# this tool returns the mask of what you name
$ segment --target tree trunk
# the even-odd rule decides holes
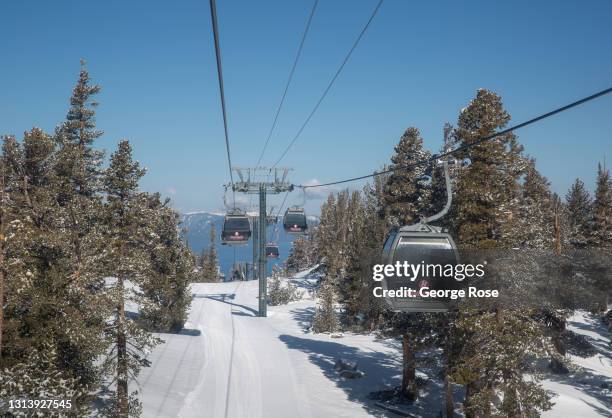
[[[127,344],[125,324],[124,288],[124,282],[123,278],[118,278],[118,285],[120,293],[120,298],[118,308],[117,350],[117,395],[119,418],[128,418],[128,377],[127,354]]]
[[[446,418],[454,418],[454,403],[452,389],[448,374],[447,372],[444,377],[444,388],[445,396]]]
[[[405,396],[410,399],[416,398],[415,378],[414,355],[410,343],[409,336],[407,333],[403,335],[403,340],[402,344],[403,348],[403,373],[402,378],[401,393]]]
[[[561,228],[559,224],[559,214],[555,212],[555,229],[554,227],[555,233],[555,252],[557,255],[561,255]]]
[[[468,383],[465,387],[465,398],[464,402],[465,418],[475,418],[475,415],[467,409],[470,407],[471,397],[474,390],[474,383]]]

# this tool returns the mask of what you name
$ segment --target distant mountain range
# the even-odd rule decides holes
[[[221,245],[220,237],[225,213],[200,211],[186,213],[182,215],[182,226],[186,231],[185,236],[190,247],[197,255],[201,254],[202,250],[209,246],[211,225],[214,225],[216,230],[216,245],[219,256],[219,262],[222,272],[228,276],[234,260],[251,263],[252,261],[252,239],[245,245],[237,246]],[[282,264],[286,259],[289,253],[293,240],[296,236],[286,234],[282,226],[282,217],[278,225],[278,239],[275,243],[279,245],[280,258],[276,260],[268,260],[268,268],[270,272],[274,264]],[[307,216],[309,229],[319,224],[319,218],[314,216]],[[275,237],[274,225],[268,227],[267,234],[268,242],[273,241]]]

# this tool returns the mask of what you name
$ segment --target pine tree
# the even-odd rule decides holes
[[[341,299],[346,311],[346,319],[349,324],[356,324],[358,321],[358,316],[361,312],[362,293],[364,285],[362,272],[365,268],[364,257],[365,253],[364,230],[365,214],[360,191],[353,191],[348,204],[346,220],[347,224],[346,253],[346,271],[340,283]]]
[[[459,170],[456,196],[451,218],[461,246],[468,249],[509,248],[518,244],[533,247],[552,247],[553,205],[547,182],[522,154],[522,149],[513,133],[508,133],[489,141],[482,142],[456,154],[468,164]],[[517,406],[530,415],[539,409],[549,408],[548,397],[538,384],[525,379],[519,367],[542,343],[542,324],[524,317],[524,313],[517,309],[473,312],[464,307],[459,311],[463,318],[454,325],[458,331],[453,339],[453,346],[461,348],[454,361],[454,382],[466,385],[465,406],[467,417],[492,414],[498,392],[504,399],[502,410],[511,416],[517,415]],[[510,115],[505,111],[500,97],[492,92],[480,89],[473,101],[460,113],[455,138],[460,146],[470,145],[479,139],[493,134],[507,125]],[[527,175],[522,186],[519,180],[523,174]],[[495,348],[490,353],[482,347]],[[522,322],[516,321],[523,316]]]
[[[423,149],[423,140],[417,128],[411,127],[405,131],[395,149],[395,153],[392,157],[390,169],[394,170],[387,180],[384,190],[385,203],[388,207],[388,221],[393,226],[405,225],[414,223],[428,211],[428,205],[430,201],[431,187],[427,174],[427,167],[423,166],[412,167],[407,169],[401,168],[431,157],[430,153]]]
[[[364,225],[366,238],[364,242],[372,249],[377,249],[381,248],[387,234],[387,228],[386,221],[388,208],[385,202],[384,192],[385,186],[388,180],[389,174],[385,173],[374,176],[372,184],[368,183],[363,189],[364,205],[366,220]],[[388,168],[384,167],[381,171],[384,171]]]
[[[571,245],[575,248],[584,248],[588,243],[588,228],[591,217],[591,210],[592,200],[584,184],[580,179],[576,179],[565,197],[567,207],[568,221],[570,230],[569,233],[569,238]]]
[[[19,398],[69,400],[71,413],[75,416],[88,416],[90,412],[88,406],[76,402],[76,400],[87,398],[89,393],[79,384],[79,379],[69,375],[66,371],[58,368],[59,361],[56,347],[52,344],[47,343],[38,348],[32,348],[26,355],[24,361],[2,369],[0,375],[0,397],[4,399]]]
[[[94,142],[103,134],[95,127],[95,109],[97,105],[93,98],[100,90],[99,86],[91,84],[88,73],[83,64],[70,100],[70,107],[65,121],[55,132],[54,139],[56,150],[51,160],[53,164],[52,174],[55,213],[52,223],[62,226],[61,234],[52,235],[53,247],[67,258],[58,264],[67,270],[64,277],[71,277],[69,281],[58,288],[69,295],[68,300],[82,316],[82,320],[88,324],[87,331],[89,337],[77,342],[67,339],[58,345],[59,358],[64,359],[69,367],[76,373],[81,373],[80,368],[92,369],[99,354],[98,344],[103,344],[100,329],[105,326],[106,312],[98,306],[104,306],[102,290],[104,286],[102,266],[100,256],[105,250],[107,243],[103,238],[104,223],[102,219],[101,168],[104,152],[94,149]],[[93,369],[88,379],[93,383],[99,379]],[[96,349],[90,350],[93,345]]]
[[[334,214],[334,210],[336,202],[335,195],[330,193],[327,199],[323,204],[321,208],[320,222],[317,228],[317,239],[315,243],[315,252],[318,263],[323,263],[327,265],[334,258],[333,249],[333,243],[336,239],[336,234],[337,236]]]
[[[103,132],[96,129],[95,120],[95,109],[98,103],[93,100],[94,96],[100,92],[100,86],[91,84],[89,74],[85,67],[85,63],[81,60],[81,68],[78,81],[74,89],[70,102],[71,106],[67,115],[66,120],[56,132],[56,140],[60,146],[56,170],[64,182],[63,187],[67,190],[61,190],[67,194],[66,199],[70,199],[74,190],[78,195],[92,197],[100,188],[101,165],[104,155],[102,151],[97,150],[92,147],[96,139],[102,136]]]
[[[317,233],[315,247],[316,261],[325,265],[328,276],[342,276],[346,267],[346,257],[345,259],[348,228],[347,208],[349,196],[347,191],[343,191],[334,195],[333,193],[329,195],[327,201],[322,205],[320,223],[317,229]]]
[[[96,130],[93,98],[100,88],[92,84],[83,66],[70,101],[71,106],[65,121],[51,137],[36,127],[25,133],[22,143],[11,137],[4,139],[0,164],[0,374],[0,397],[27,395],[31,398],[72,398],[73,412],[80,416],[90,415],[92,397],[97,391],[104,375],[110,367],[119,378],[118,389],[125,394],[101,415],[125,417],[126,376],[134,378],[139,366],[149,364],[142,354],[156,342],[134,322],[119,313],[127,298],[138,303],[143,316],[154,307],[169,329],[182,328],[191,297],[188,287],[194,268],[193,256],[178,235],[178,214],[159,202],[159,197],[137,192],[138,180],[142,173],[137,163],[132,163],[130,145],[122,142],[103,178],[101,165],[104,154],[93,147],[101,132]],[[132,416],[139,413],[138,400],[132,397],[127,408]],[[110,275],[118,277],[115,287],[103,279]],[[109,194],[104,204],[102,190]],[[98,361],[105,355],[107,360],[102,364]]]
[[[327,276],[321,283],[317,293],[318,298],[318,302],[313,321],[313,331],[317,333],[329,332],[332,333],[338,331],[340,325],[336,311],[336,288],[335,284],[330,276]]]
[[[219,268],[217,251],[216,246],[216,230],[214,225],[211,225],[209,246],[207,252],[206,263],[203,269],[204,281],[209,282],[215,282],[219,281]]]
[[[146,306],[146,299],[131,289],[135,286],[142,286],[150,272],[150,266],[146,257],[147,239],[152,232],[143,215],[146,200],[138,191],[138,184],[145,171],[132,158],[132,151],[129,142],[121,141],[116,152],[111,156],[110,166],[105,174],[104,183],[107,200],[104,211],[106,232],[105,237],[109,244],[104,257],[108,272],[116,278],[116,283],[109,293],[109,301],[114,307],[114,322],[107,335],[114,341],[114,347],[104,365],[116,373],[116,401],[113,405],[113,413],[122,418],[134,415],[137,410],[132,406],[136,404],[137,391],[128,394],[128,380],[136,378],[141,367],[148,364],[144,353],[161,341],[142,329],[132,320],[126,316],[125,301],[133,301]]]
[[[310,250],[310,243],[307,238],[302,237],[298,237],[293,240],[291,248],[289,254],[285,263],[286,269],[290,272],[297,272],[311,265]]]
[[[147,245],[151,263],[151,272],[143,283],[142,288],[143,293],[149,304],[141,309],[141,317],[149,329],[160,332],[177,332],[181,330],[187,318],[188,309],[192,299],[189,284],[195,280],[195,261],[193,255],[182,238],[179,229],[180,215],[169,207],[169,198],[162,202],[158,193],[147,196],[146,221],[150,226],[155,238]]]
[[[511,226],[503,226],[514,219],[513,212],[517,205],[520,191],[519,177],[524,173],[526,162],[521,154],[522,149],[513,133],[507,133],[492,140],[481,143],[456,154],[457,158],[469,161],[469,165],[459,170],[456,195],[452,216],[455,231],[461,245],[473,248],[492,248],[509,246],[508,238],[503,232],[512,230]],[[490,91],[480,88],[475,99],[460,113],[458,123],[454,135],[459,146],[471,145],[479,139],[493,134],[506,126],[511,116],[505,111],[500,96]]]
[[[205,281],[204,278],[205,277],[204,273],[205,269],[208,264],[209,251],[208,247],[203,247],[199,257],[198,258],[198,265],[200,276],[201,281]]]
[[[95,386],[99,374],[94,361],[104,352],[106,347],[101,337],[105,319],[103,310],[97,306],[98,300],[86,286],[92,276],[75,274],[72,253],[72,239],[61,227],[68,223],[67,214],[57,204],[54,176],[50,167],[53,160],[48,136],[36,129],[25,135],[23,149],[12,137],[5,140],[3,151],[4,180],[10,204],[4,207],[3,216],[8,215],[13,219],[7,226],[6,237],[11,238],[6,243],[11,250],[7,253],[5,273],[11,286],[7,288],[5,310],[7,320],[5,337],[12,343],[5,360],[16,367],[30,367],[24,353],[34,350],[45,350],[51,345],[58,354],[54,358],[57,363],[54,367],[61,371],[62,376],[70,376],[69,383],[77,385],[73,390],[87,397],[74,399],[76,409],[88,408],[88,394]],[[54,384],[60,386],[66,383],[49,381],[47,386]]]
[[[76,275],[87,277],[96,283],[89,283],[85,286],[99,288],[103,283],[95,272],[98,263],[94,262],[100,250],[99,232],[100,220],[97,215],[101,213],[102,199],[100,193],[102,185],[102,165],[104,153],[92,146],[103,133],[95,128],[95,109],[97,105],[94,98],[101,88],[97,85],[91,85],[89,74],[81,61],[81,70],[70,100],[70,107],[65,122],[56,130],[54,138],[58,149],[54,161],[54,176],[56,180],[57,201],[60,205],[68,222],[66,227],[70,235],[74,260],[72,264]]]
[[[508,231],[502,229],[510,246],[514,247],[536,249],[553,249],[555,234],[554,227],[555,217],[552,192],[550,192],[548,180],[539,173],[535,166],[535,161],[531,160],[528,164],[518,203],[513,215],[513,221],[503,226],[512,228]]]
[[[592,217],[589,235],[589,242],[591,246],[599,248],[612,248],[612,182],[609,171],[599,164],[598,168],[596,184],[595,197],[592,207]]]
[[[200,273],[200,280],[204,282],[219,282],[219,271],[218,256],[216,246],[216,230],[214,225],[211,225],[209,246],[203,249],[199,259]]]
[[[336,201],[332,213],[333,229],[336,238],[331,241],[331,254],[329,254],[330,260],[328,264],[328,274],[335,277],[343,277],[346,271],[347,263],[347,251],[348,229],[350,222],[348,218],[348,214],[349,194],[347,189],[338,193],[336,197]]]
[[[504,417],[525,416],[532,417],[539,416],[539,411],[551,409],[550,395],[539,385],[539,376],[535,369],[525,369],[532,359],[545,354],[549,351],[545,340],[541,338],[542,333],[540,325],[520,312],[505,313],[501,311],[480,313],[464,309],[456,323],[458,331],[454,342],[461,342],[460,351],[452,365],[451,377],[457,383],[466,385],[466,402],[464,406],[467,416],[500,416]],[[524,375],[527,370],[531,373],[527,380]]]
[[[384,214],[387,210],[384,201],[384,186],[387,180],[387,175],[379,175],[373,178],[373,183],[365,186],[363,192],[363,203],[364,219],[361,234],[362,240],[361,269],[360,274],[362,281],[362,295],[360,303],[361,312],[364,316],[364,326],[369,330],[379,325],[384,311],[384,305],[382,300],[373,296],[373,287],[378,286],[372,279],[371,273],[374,265],[380,262],[379,256],[387,234],[387,227]]]

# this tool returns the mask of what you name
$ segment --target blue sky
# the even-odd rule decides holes
[[[439,149],[444,122],[456,122],[458,113],[481,87],[497,91],[516,123],[612,85],[612,1],[421,2],[386,0],[375,20],[316,115],[282,164],[295,168],[291,180],[295,183],[318,180],[322,182],[365,174],[385,164],[404,129],[413,125],[420,129],[430,150]],[[20,135],[35,125],[51,132],[66,114],[70,92],[78,74],[80,57],[87,60],[90,74],[104,88],[99,96],[98,126],[106,132],[98,145],[111,150],[121,138],[132,141],[136,158],[150,170],[142,184],[144,190],[159,191],[173,198],[176,209],[183,211],[222,208],[222,184],[228,181],[208,1],[49,1],[0,2],[0,133]],[[217,0],[233,159],[236,165],[254,165],[269,129],[312,3],[308,0]],[[288,96],[263,164],[274,162],[309,113],[376,4],[376,0],[321,0]],[[527,153],[536,158],[538,169],[551,180],[554,190],[563,194],[577,176],[592,188],[597,163],[606,156],[612,161],[612,95],[516,132]],[[312,210],[321,202],[312,198],[308,205]],[[301,201],[297,194],[288,199],[293,203]]]

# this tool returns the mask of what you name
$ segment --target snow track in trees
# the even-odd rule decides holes
[[[269,318],[256,318],[258,285],[257,280],[239,283],[202,283],[193,285],[194,298],[185,331],[179,335],[162,334],[165,343],[157,347],[150,356],[152,367],[143,369],[139,378],[144,417],[285,417],[298,418],[371,416],[372,412],[365,409],[362,403],[369,391],[380,387],[382,381],[396,378],[392,375],[381,381],[379,372],[354,381],[336,380],[333,364],[337,355],[347,350],[367,353],[378,352],[391,354],[390,362],[394,362],[393,354],[396,350],[367,336],[358,336],[333,339],[326,335],[312,335],[303,331],[304,320],[312,311],[315,302],[310,298],[281,307],[269,307]],[[352,337],[351,342],[362,347],[344,347]],[[389,368],[395,376],[400,368]]]

